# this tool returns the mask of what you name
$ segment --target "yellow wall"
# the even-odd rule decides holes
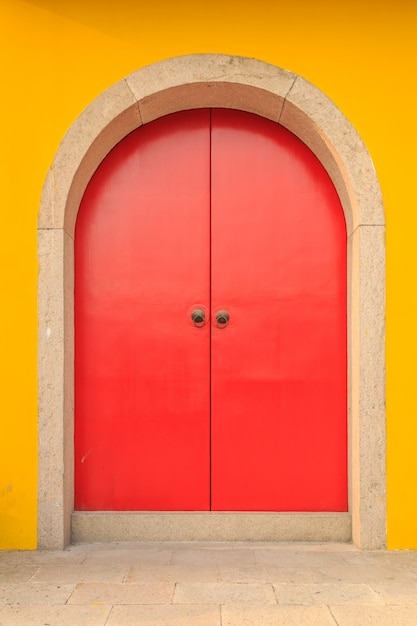
[[[417,63],[417,3],[413,0],[351,0],[347,3],[336,0],[255,0],[179,0],[157,0],[147,3],[135,0],[0,0],[1,93],[0,176],[1,191],[0,272],[2,303],[0,310],[1,331],[0,548],[36,548],[37,449],[36,316],[37,251],[36,246],[37,213],[43,180],[62,136],[81,111],[102,91],[139,67],[165,58],[189,53],[210,52],[255,57],[300,74],[315,84],[337,104],[360,133],[373,158],[385,199],[387,227],[387,272],[388,542],[390,548],[417,548],[417,244],[417,211],[414,188],[415,170]]]

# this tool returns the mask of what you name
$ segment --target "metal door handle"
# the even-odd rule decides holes
[[[205,313],[203,309],[197,308],[192,311],[191,316],[193,322],[196,327],[200,327],[204,326],[205,322]]]
[[[216,326],[219,328],[225,328],[227,325],[230,318],[230,316],[229,312],[225,310],[222,310],[217,312],[215,316],[216,322]]]

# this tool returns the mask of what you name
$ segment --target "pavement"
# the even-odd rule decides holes
[[[132,543],[82,544],[71,546],[64,551],[0,552],[0,626],[130,626],[134,625],[205,626],[317,626],[417,626],[417,551],[363,552],[348,544],[190,543],[164,543]]]

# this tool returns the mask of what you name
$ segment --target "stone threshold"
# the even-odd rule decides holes
[[[72,516],[71,543],[90,542],[149,541],[204,541],[235,542],[350,542],[352,537],[351,513],[322,512],[318,513],[221,512],[74,512]]]

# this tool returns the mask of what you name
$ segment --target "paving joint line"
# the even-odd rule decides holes
[[[328,609],[331,616],[335,622],[336,625],[339,626],[339,623],[334,615],[332,610],[330,606],[331,605],[326,605],[326,606]]]

